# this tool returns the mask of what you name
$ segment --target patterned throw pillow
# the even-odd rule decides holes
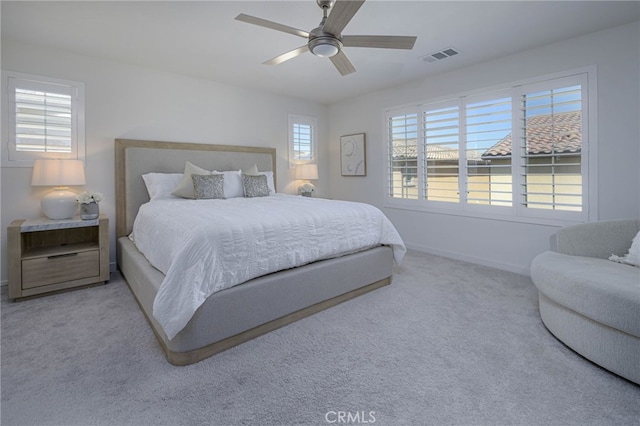
[[[258,197],[269,196],[269,189],[267,183],[267,177],[263,175],[256,176],[243,174],[242,177],[243,177],[244,197]]]
[[[222,174],[199,175],[193,174],[192,178],[194,190],[194,199],[225,199],[224,188],[224,175]]]

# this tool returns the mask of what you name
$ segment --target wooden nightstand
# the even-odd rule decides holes
[[[36,219],[32,220],[15,220],[8,227],[9,278],[8,287],[10,300],[45,294],[62,290],[105,282],[109,280],[109,220],[104,214],[94,220],[83,220],[76,218],[65,220]]]

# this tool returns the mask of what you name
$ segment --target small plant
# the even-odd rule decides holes
[[[101,201],[102,201],[103,197],[102,193],[93,191],[84,191],[76,196],[76,202],[79,204],[89,204],[94,202],[97,203]]]

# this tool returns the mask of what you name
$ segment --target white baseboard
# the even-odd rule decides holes
[[[462,261],[481,265],[516,273],[521,275],[530,276],[530,269],[528,265],[526,266],[502,262],[487,258],[466,255],[456,252],[434,248],[429,246],[419,245],[409,243],[405,243],[406,248],[422,252],[439,256],[446,257]]]

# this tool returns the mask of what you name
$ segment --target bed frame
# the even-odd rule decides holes
[[[273,171],[276,180],[276,150],[271,148],[116,139],[115,148],[117,264],[171,364],[188,365],[288,324],[380,287],[390,284],[393,265],[393,253],[390,247],[384,246],[259,277],[214,294],[208,298],[181,332],[170,341],[152,315],[153,301],[165,275],[151,265],[128,238],[139,207],[149,199],[141,174],[150,172],[183,173],[186,160],[209,170],[244,170],[256,164],[261,171]]]

